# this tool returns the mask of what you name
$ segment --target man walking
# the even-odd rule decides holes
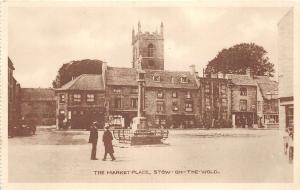
[[[113,162],[115,159],[114,154],[113,156],[114,151],[112,143],[113,138],[112,134],[109,130],[109,126],[107,125],[106,124],[105,129],[103,136],[103,140],[102,138],[104,144],[105,150],[104,158],[101,160],[105,161],[107,156],[107,154],[109,154]]]
[[[91,159],[92,160],[99,160],[96,157],[97,146],[98,136],[98,130],[96,126],[97,122],[93,122],[93,124],[91,126],[90,130],[89,143],[92,143]]]

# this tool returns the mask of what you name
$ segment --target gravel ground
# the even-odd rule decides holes
[[[58,131],[53,128],[38,127],[36,136],[9,138],[9,182],[291,182],[293,178],[293,165],[289,163],[283,152],[282,135],[278,130],[221,129],[217,130],[172,130],[167,140],[162,145],[149,145],[131,146],[114,142],[116,161],[101,161],[104,151],[101,141],[102,130],[98,132],[100,137],[98,144],[97,156],[100,160],[90,161],[91,144],[87,144],[89,131]]]

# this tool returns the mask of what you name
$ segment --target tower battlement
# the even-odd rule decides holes
[[[138,22],[138,30],[136,33],[133,27],[132,33],[133,61],[132,60],[133,66],[133,68],[144,69],[164,70],[164,42],[163,27],[164,29],[163,23],[161,23],[160,30],[159,32],[142,32],[140,22]]]

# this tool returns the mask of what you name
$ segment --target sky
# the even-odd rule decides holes
[[[235,8],[225,7],[99,7],[10,7],[8,11],[8,53],[15,67],[14,76],[22,87],[51,87],[61,65],[73,60],[96,59],[105,61],[109,66],[124,67],[131,67],[132,56],[131,37],[133,26],[137,32],[137,24],[140,20],[143,33],[147,31],[152,32],[159,31],[160,23],[164,22],[164,57],[166,70],[188,70],[190,64],[195,64],[200,74],[203,68],[224,48],[228,48],[236,44],[253,42],[265,48],[272,63],[277,67],[277,23],[289,9],[283,7],[271,8],[239,7]]]

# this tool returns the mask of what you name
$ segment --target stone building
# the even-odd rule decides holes
[[[100,128],[103,128],[104,123],[105,119],[106,108],[105,101],[105,86],[104,82],[102,75],[90,74],[83,74],[59,88],[55,90],[56,96],[56,105],[57,103],[56,116],[57,116],[56,123],[58,128],[64,128],[70,127],[74,129],[85,129],[89,127],[94,121],[98,122]]]
[[[8,127],[16,127],[17,125],[17,123],[20,118],[20,85],[16,80],[13,75],[13,71],[15,70],[13,63],[9,57],[8,58]]]
[[[257,124],[257,84],[254,80],[251,72],[248,68],[245,75],[235,74],[228,74],[227,73],[226,78],[230,79],[230,80],[232,84],[230,89],[231,91],[231,105],[232,123],[234,127],[241,127],[243,128],[247,127],[251,127],[255,124]]]
[[[55,99],[55,94],[53,89],[49,88],[21,88],[21,100],[20,104],[21,114],[21,118],[23,118],[32,122],[37,125],[54,125],[56,116],[55,115],[56,110]]]
[[[294,38],[293,29],[294,24],[293,19],[293,9],[290,9],[278,23],[278,55],[279,77],[279,89],[280,109],[279,113],[280,117],[280,128],[283,130],[290,128],[292,131],[294,127],[294,92],[293,94],[294,83],[293,79],[294,75],[293,67],[294,68],[293,50],[294,52],[293,43]]]
[[[188,128],[195,127],[199,124],[200,118],[200,114],[199,95],[198,90],[197,79],[194,75],[194,73],[179,71],[153,70],[145,70],[145,106],[144,104],[145,115],[148,120],[148,125],[156,128],[160,127],[169,128]]]
[[[132,68],[126,68],[108,67],[103,69],[103,75],[105,75],[106,92],[106,97],[108,104],[108,110],[109,119],[108,117],[109,122],[113,123],[118,121],[111,121],[116,119],[117,120],[121,119],[121,123],[122,127],[129,127],[133,117],[137,117],[138,95],[138,86],[136,78],[137,77],[137,73],[136,69]]]
[[[279,109],[278,88],[278,83],[269,79],[268,77],[264,76],[255,76],[254,79],[257,84],[257,107],[258,123],[259,127],[274,128],[278,128],[279,126]]]
[[[207,128],[214,127],[220,127],[213,121],[219,120],[223,123],[222,127],[231,127],[231,122],[228,121],[231,119],[231,84],[230,80],[227,80],[223,74],[219,75],[208,77],[199,78],[200,84],[200,99],[199,99],[201,107],[202,122],[202,126]]]

